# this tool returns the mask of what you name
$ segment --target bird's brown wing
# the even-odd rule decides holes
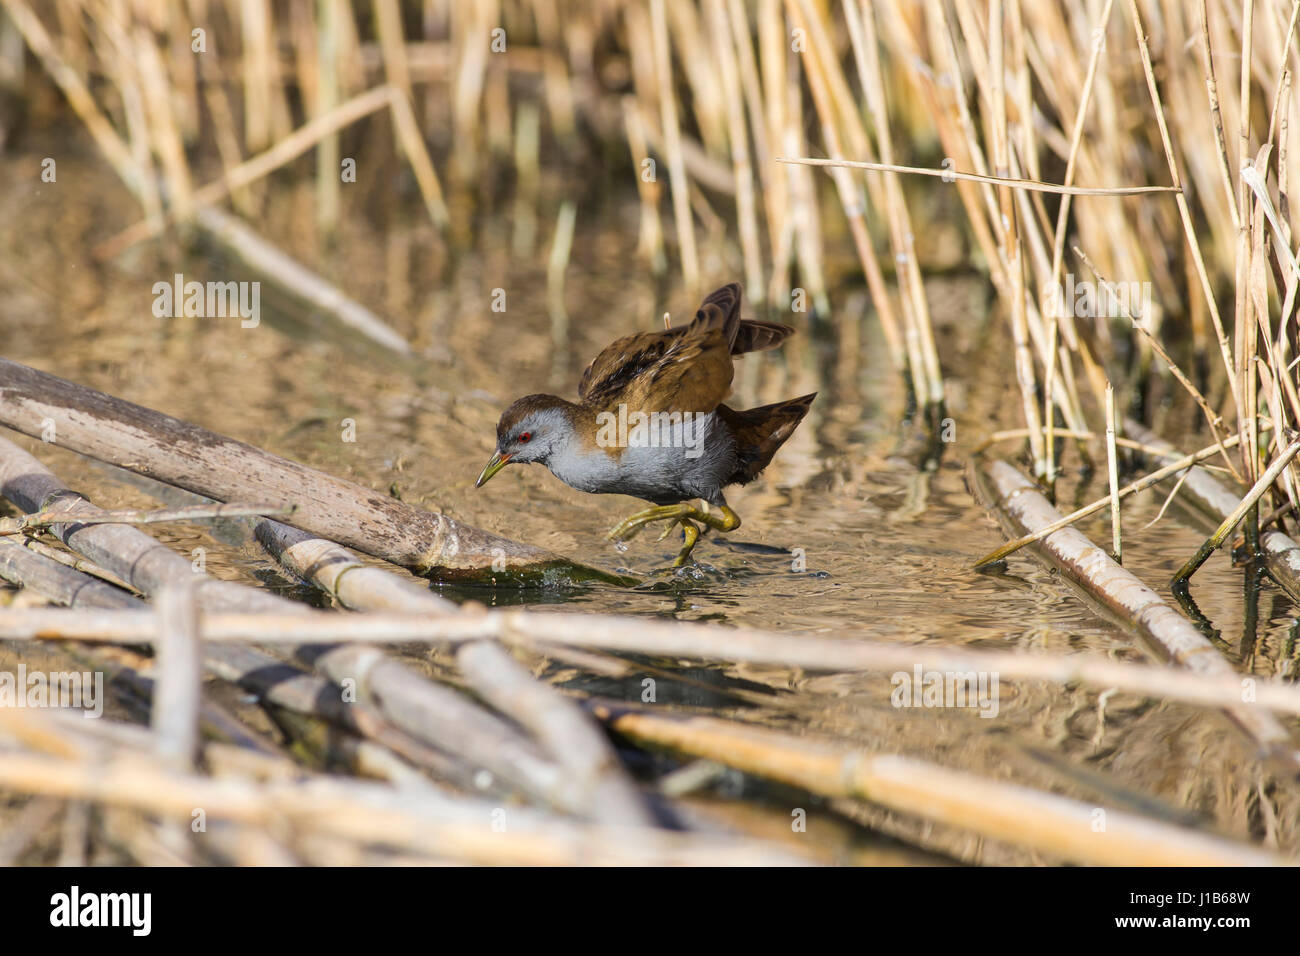
[[[583,374],[578,390],[580,399],[588,405],[606,408],[623,403],[632,411],[711,411],[728,395],[733,375],[731,347],[739,331],[740,288],[734,283],[719,289],[706,299],[689,325],[657,332],[639,333],[616,340],[596,357]]]

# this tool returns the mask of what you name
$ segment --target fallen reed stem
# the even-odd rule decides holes
[[[1221,545],[1252,508],[1256,507],[1259,500],[1300,450],[1300,438],[1291,443],[1260,477],[1237,506],[1223,521],[1216,530],[1180,568],[1171,581],[1171,589],[1185,588],[1189,579],[1208,558],[1211,553]]]
[[[977,570],[1006,557],[1025,546],[1041,540],[1056,531],[1109,506],[1114,498],[1120,499],[1144,490],[1195,463],[1217,454],[1221,447],[1229,447],[1237,442],[1239,436],[1231,436],[1223,442],[1202,449],[1125,486],[1113,495],[1108,495],[1036,530],[1002,546],[975,562],[972,567]]]
[[[278,507],[227,503],[158,510],[108,510],[92,516],[82,516],[75,521],[80,525],[112,524],[141,525],[145,524],[182,522],[256,516],[282,516],[292,514],[297,506],[287,505]],[[66,510],[48,510],[15,518],[0,518],[0,537],[40,531],[52,525],[70,523]]]

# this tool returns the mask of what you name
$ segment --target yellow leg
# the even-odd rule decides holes
[[[689,519],[683,518],[678,520],[683,529],[684,543],[673,563],[674,568],[680,567],[686,564],[701,534],[699,526]]]
[[[739,516],[727,506],[721,506],[716,513],[705,511],[686,502],[673,505],[650,507],[627,518],[610,531],[608,537],[613,540],[624,541],[629,540],[641,531],[645,525],[653,521],[664,520],[670,521],[670,530],[673,524],[682,524],[686,537],[686,542],[673,566],[684,564],[699,537],[700,529],[692,523],[697,522],[721,532],[729,532],[739,527],[741,523]]]

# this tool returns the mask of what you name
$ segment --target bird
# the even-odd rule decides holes
[[[734,356],[776,348],[795,331],[788,325],[741,318],[741,286],[731,282],[707,296],[690,323],[620,337],[597,355],[580,378],[577,403],[549,394],[530,394],[516,400],[499,416],[495,451],[474,484],[479,488],[509,464],[542,463],[563,483],[584,492],[626,494],[653,504],[618,523],[607,536],[617,542],[628,541],[652,521],[668,521],[659,541],[680,525],[684,542],[672,566],[685,566],[704,528],[726,533],[740,527],[741,519],[727,504],[723,488],[749,483],[759,476],[809,411],[817,392],[753,409],[733,409],[722,403],[732,384]]]

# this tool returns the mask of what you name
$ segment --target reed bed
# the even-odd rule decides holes
[[[1180,583],[1240,525],[1251,553],[1285,567],[1285,522],[1299,520],[1295,309],[1300,273],[1290,190],[1300,171],[1294,139],[1300,2],[962,0],[622,0],[588,4],[555,0],[321,0],[132,0],[0,1],[0,85],[40,82],[56,88],[139,208],[95,253],[109,261],[159,237],[198,234],[223,246],[291,294],[398,355],[414,349],[392,324],[257,233],[272,176],[311,176],[315,187],[313,237],[327,246],[339,233],[348,138],[358,123],[385,124],[427,231],[444,253],[468,246],[481,219],[511,210],[515,252],[532,255],[549,222],[548,305],[557,346],[572,334],[563,288],[585,182],[594,174],[636,196],[642,264],[694,295],[708,279],[710,256],[743,277],[749,302],[796,325],[829,322],[842,342],[860,342],[837,311],[844,288],[864,288],[894,369],[908,383],[919,428],[938,433],[945,403],[944,352],[925,281],[924,228],[935,218],[958,222],[967,260],[995,288],[1023,428],[993,438],[1022,442],[1032,481],[995,464],[1021,537],[978,562],[989,565],[1030,544],[1117,581],[1164,621],[1168,656],[1206,650],[1183,618],[1066,525],[1109,509],[1114,559],[1124,556],[1122,499],[1213,459],[1234,485],[1216,495],[1219,529],[1184,568]],[[0,575],[68,609],[4,609],[0,638],[113,661],[153,722],[81,724],[58,715],[0,708],[0,789],[30,795],[19,826],[36,833],[63,813],[71,859],[86,848],[88,801],[103,809],[94,832],[144,862],[796,863],[787,850],[688,825],[680,806],[631,777],[610,740],[714,761],[822,796],[866,802],[1075,862],[1268,863],[1288,860],[1268,849],[1113,811],[1111,832],[1098,836],[1085,805],[896,755],[841,750],[714,718],[677,719],[558,692],[525,666],[555,658],[600,672],[613,653],[665,654],[849,672],[926,661],[1066,684],[1075,680],[1226,711],[1260,748],[1294,761],[1294,741],[1278,716],[1297,713],[1293,686],[1265,681],[1248,703],[1222,658],[1181,671],[1094,660],[1058,660],[527,612],[457,611],[343,546],[432,575],[513,574],[575,566],[558,556],[392,500],[177,420],[4,360],[0,365],[2,423],[36,437],[54,419],[63,445],[223,503],[133,517],[100,511],[15,445],[0,443],[0,492],[23,514],[0,535]],[[280,566],[339,606],[319,613],[264,591],[204,576],[130,522],[231,518],[245,519]],[[1124,419],[1172,397],[1203,419],[1204,450],[1185,456]],[[1105,454],[1108,495],[1064,518],[1036,495],[1073,464],[1087,468]],[[277,735],[221,711],[208,691],[212,679],[256,694]],[[1120,487],[1134,445],[1157,452],[1163,467]],[[441,654],[419,669],[384,646],[423,641]],[[174,836],[198,806],[212,815],[211,839]],[[331,779],[320,771],[338,764],[382,782]],[[0,860],[20,859],[28,846],[0,839]]]

